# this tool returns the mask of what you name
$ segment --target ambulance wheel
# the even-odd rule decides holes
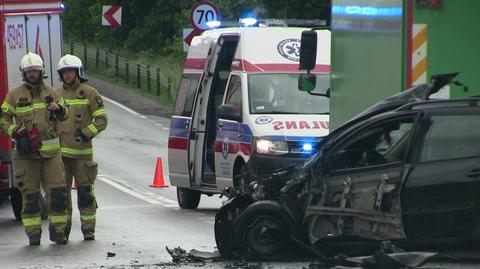
[[[246,165],[247,164],[242,164],[238,172],[234,177],[236,179],[235,186],[241,194],[246,193],[249,191],[250,179],[248,173],[248,169]]]
[[[21,221],[22,202],[23,202],[20,190],[17,188],[13,188],[11,189],[10,198],[11,204],[14,215],[16,220]]]
[[[201,194],[202,193],[198,191],[185,188],[177,187],[177,199],[179,206],[183,209],[195,209],[198,207],[200,200]]]

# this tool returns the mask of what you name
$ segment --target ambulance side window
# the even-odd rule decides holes
[[[227,90],[225,101],[225,104],[230,104],[237,109],[240,115],[242,111],[242,103],[241,78],[237,75],[231,75],[231,77],[228,85]]]
[[[200,76],[199,74],[185,74],[182,78],[179,88],[176,100],[174,111],[174,115],[179,116],[191,117],[195,96],[196,90],[199,82]]]

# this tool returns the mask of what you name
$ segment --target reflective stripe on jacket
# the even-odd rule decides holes
[[[106,128],[108,122],[107,113],[100,95],[96,89],[84,83],[77,82],[72,86],[63,85],[58,91],[65,101],[69,110],[70,118],[60,124],[60,136],[62,156],[73,158],[91,157],[93,154],[93,149],[91,139],[97,135]],[[79,130],[90,140],[86,142],[77,139]]]

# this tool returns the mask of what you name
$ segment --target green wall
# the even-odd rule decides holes
[[[451,97],[454,98],[477,95],[480,95],[480,16],[478,15],[480,11],[480,0],[444,0],[443,5],[440,9],[414,9],[414,23],[418,23],[427,24],[427,29],[428,33],[427,40],[427,74],[429,78],[433,74],[453,72],[460,72],[458,80],[468,85],[470,90],[467,94],[460,88],[453,86],[451,88]]]
[[[403,0],[332,0],[332,70],[330,106],[331,110],[330,125],[332,129],[336,128],[378,101],[399,92],[402,88],[404,76],[403,72],[404,68],[403,25],[404,21],[403,14]],[[381,13],[382,15],[376,16],[371,13]]]

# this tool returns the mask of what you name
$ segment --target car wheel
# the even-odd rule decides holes
[[[13,212],[16,220],[21,221],[22,217],[21,216],[22,206],[22,202],[23,202],[21,193],[19,189],[17,188],[12,188],[10,194],[10,199]]]
[[[177,187],[177,199],[179,206],[183,209],[195,209],[198,207],[200,200],[201,196],[201,192],[198,191],[185,188]]]
[[[241,194],[249,192],[250,178],[248,174],[248,169],[246,165],[244,164],[242,164],[238,172],[234,177],[236,182],[235,186]]]
[[[273,260],[282,258],[290,249],[290,243],[291,237],[296,235],[296,227],[293,221],[286,213],[282,211],[278,205],[271,201],[266,201],[253,204],[244,210],[238,217],[233,226],[233,242],[236,242],[236,246],[234,246],[234,251],[239,257],[251,260],[256,260],[271,259]]]
[[[241,213],[246,208],[254,202],[250,196],[245,195],[236,196],[230,199],[224,203],[217,213],[215,217],[215,226],[214,224],[215,238],[217,248],[221,255],[225,259],[233,259],[234,257],[233,225],[233,224]]]

